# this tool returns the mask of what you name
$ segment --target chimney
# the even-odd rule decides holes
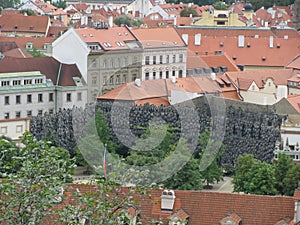
[[[161,210],[164,210],[172,212],[173,210],[174,205],[175,201],[175,194],[173,190],[165,190],[162,192],[161,199]]]
[[[198,34],[195,35],[194,45],[201,45],[201,34],[200,33]]]
[[[275,37],[271,36],[269,38],[269,47],[272,48],[274,47],[274,38]]]
[[[294,215],[294,224],[298,224],[296,223],[300,222],[300,181],[298,184],[298,188],[295,190],[294,195],[295,210]]]
[[[177,17],[175,15],[174,20],[174,26],[177,26]]]
[[[114,16],[110,15],[108,17],[108,23],[109,27],[113,27],[113,17]]]
[[[244,35],[239,35],[238,38],[238,47],[244,47],[244,39],[245,39]]]
[[[141,87],[141,79],[135,79],[135,81],[134,81],[136,86]]]
[[[182,38],[184,41],[187,46],[188,44],[188,34],[182,34]]]
[[[211,73],[211,78],[214,82],[216,79],[216,74],[215,73]]]
[[[176,81],[176,76],[172,76],[171,79],[172,79],[172,83],[174,84],[178,81]]]

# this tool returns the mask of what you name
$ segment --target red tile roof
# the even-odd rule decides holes
[[[0,73],[23,72],[39,71],[43,74],[49,79],[51,79],[54,85],[57,84],[60,86],[75,86],[76,84],[72,77],[76,77],[83,78],[79,70],[75,64],[64,64],[59,62],[55,59],[51,57],[46,57],[38,58],[5,58],[0,61]],[[60,65],[62,65],[61,70],[60,76],[58,76],[60,69]],[[59,77],[59,80],[56,79]]]
[[[292,73],[292,69],[273,69],[271,70],[252,70],[236,72],[226,72],[226,74],[230,79],[233,83],[234,82],[237,87],[242,90],[248,90],[248,89],[252,83],[253,82],[257,83],[256,84],[259,88],[263,88],[267,79],[269,78],[273,79],[275,85],[287,85],[287,80],[291,77]]]
[[[50,18],[47,16],[25,16],[21,14],[16,14],[18,15],[5,15],[0,17],[0,21],[1,31],[4,32],[16,32],[16,33],[20,32],[35,33],[39,33],[45,35],[47,35],[48,29],[50,25]]]
[[[295,70],[300,70],[300,54],[298,55],[294,58],[293,58],[291,62],[289,62],[286,66],[286,68],[297,69]]]
[[[158,47],[177,46],[182,47],[186,46],[181,37],[173,27],[169,27],[167,28],[153,28],[145,29],[147,28],[132,29],[133,34],[137,37],[138,40],[142,43],[144,48],[153,48]]]
[[[230,83],[230,85],[228,88],[225,84],[224,87],[220,87],[217,82],[213,81],[210,77],[206,76],[197,77],[177,78],[175,83],[172,82],[172,79],[162,79],[141,81],[141,86],[138,86],[133,82],[123,84],[109,92],[98,97],[98,99],[105,100],[118,100],[133,101],[139,104],[152,103],[156,105],[162,104],[167,105],[165,101],[171,96],[171,91],[179,91],[200,94],[216,94],[222,95],[226,98],[231,98],[237,100],[241,99],[237,96],[237,92],[234,86]],[[230,82],[225,77],[220,76],[222,80],[226,80],[226,82]]]
[[[129,49],[129,48],[126,43],[128,41],[136,41],[136,38],[131,34],[130,30],[126,27],[110,27],[107,29],[103,29],[87,28],[77,29],[75,30],[82,39],[84,41],[87,43],[99,43],[104,50],[116,50]],[[116,43],[121,42],[125,46],[120,46]],[[109,43],[111,47],[110,47],[106,44],[104,43]]]
[[[300,95],[289,95],[286,99],[295,110],[299,113],[300,113]],[[295,192],[296,196],[297,199],[298,197],[300,201],[300,191],[296,191],[298,192]]]
[[[33,37],[10,37],[0,36],[0,43],[5,43],[1,45],[6,45],[6,43],[15,43],[17,47],[24,48],[26,48],[26,43],[32,43],[33,45],[33,47],[41,49],[44,48],[44,44],[48,43],[50,44],[56,39],[54,39],[50,37],[32,38]]]
[[[223,53],[221,54],[205,55],[201,55],[201,58],[206,62],[209,67],[215,67],[226,66],[229,72],[235,72],[240,71],[238,67],[236,66],[234,61],[225,53]]]
[[[188,50],[187,53],[187,63],[186,67],[187,69],[202,68],[209,68],[209,67],[205,61],[196,53],[190,50]]]
[[[45,1],[36,0],[34,1],[32,1],[32,3],[42,10],[45,14],[58,15],[66,15],[66,11],[65,13],[62,9],[58,8],[55,6],[51,4],[47,1],[43,2]]]
[[[2,52],[5,56],[6,57],[21,58],[30,58],[34,57],[32,56],[23,48],[15,48],[4,52]]]
[[[235,63],[247,66],[283,67],[297,55],[300,54],[300,35],[296,38],[290,37],[287,39],[275,36],[271,30],[249,29],[242,29],[230,28],[226,29],[214,28],[206,28],[180,27],[176,29],[182,34],[189,34],[188,48],[193,51],[197,52],[201,55],[207,53],[213,53],[216,51],[224,51],[230,58],[234,59]],[[238,36],[243,34],[245,38],[244,43],[244,47],[238,47]],[[201,33],[201,45],[194,45],[194,39],[195,35]],[[273,36],[273,48],[269,48],[270,36]],[[284,31],[279,31],[279,36],[281,36]],[[254,37],[258,34],[258,38]]]

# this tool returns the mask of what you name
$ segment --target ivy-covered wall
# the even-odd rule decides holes
[[[280,140],[280,129],[282,117],[274,113],[275,109],[270,106],[262,106],[231,100],[226,100],[214,97],[209,100],[205,97],[200,97],[189,103],[182,103],[175,106],[163,107],[164,106],[157,107],[152,105],[134,106],[133,103],[125,102],[121,102],[114,104],[109,101],[99,102],[94,105],[89,105],[84,109],[80,108],[64,109],[53,115],[45,115],[42,117],[34,117],[31,119],[30,130],[37,139],[49,139],[58,145],[69,150],[72,156],[74,153],[73,149],[76,145],[76,141],[84,136],[84,129],[91,120],[95,110],[100,108],[106,116],[109,126],[113,134],[117,133],[119,136],[113,135],[114,141],[118,142],[127,140],[125,144],[128,146],[133,146],[134,139],[128,138],[131,135],[140,136],[148,125],[149,121],[154,119],[163,121],[172,127],[177,136],[183,136],[187,139],[187,143],[192,145],[198,142],[198,134],[207,129],[215,129],[215,135],[225,136],[220,138],[227,149],[222,156],[221,162],[224,164],[235,164],[238,156],[243,154],[250,153],[254,155],[254,157],[264,161],[270,161],[273,156],[273,151],[277,140]],[[196,112],[197,114],[197,122],[192,115]],[[184,117],[184,122],[180,119]]]

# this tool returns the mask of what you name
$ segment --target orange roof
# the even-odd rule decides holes
[[[99,43],[104,50],[116,50],[129,49],[129,48],[126,43],[128,41],[136,41],[136,38],[135,38],[127,27],[110,27],[107,29],[101,29],[89,28],[77,29],[75,30],[82,39],[84,41],[87,43]],[[120,43],[122,44],[117,44]]]
[[[271,30],[262,29],[253,29],[243,28],[245,29],[229,28],[224,29],[216,28],[206,28],[180,27],[176,29],[182,34],[189,34],[188,48],[193,51],[197,52],[201,55],[207,53],[213,53],[216,51],[224,51],[230,58],[234,59],[235,63],[247,66],[264,66],[268,67],[272,66],[283,67],[297,55],[300,54],[300,50],[299,46],[300,40],[300,35],[296,38],[290,37],[287,39],[280,37],[283,33],[279,29],[277,38]],[[238,36],[243,34],[245,38],[244,43],[244,47],[238,47]],[[196,34],[201,34],[201,45],[194,45],[194,39]],[[273,48],[269,48],[270,36],[273,36]]]
[[[138,40],[142,43],[144,48],[153,48],[158,47],[177,46],[182,47],[186,46],[181,37],[173,27],[169,27],[167,28],[151,28],[145,29],[147,28],[132,29],[133,34],[136,36]]]
[[[187,69],[202,68],[209,68],[209,67],[206,63],[202,58],[203,57],[199,57],[199,55],[194,52],[190,50],[188,50],[187,53],[187,63],[186,67]]]
[[[0,21],[1,31],[4,32],[20,32],[37,33],[41,33],[46,35],[50,24],[50,18],[47,16],[25,16],[21,14],[17,14],[15,15],[5,15],[0,17]]]
[[[300,54],[298,55],[290,62],[286,65],[286,68],[290,68],[298,70],[300,70]]]
[[[50,43],[51,44],[55,39],[48,37],[33,38],[31,37],[8,37],[0,36],[0,43],[4,43],[15,42],[18,47],[22,48],[26,48],[26,43],[32,43],[33,45],[33,47],[40,48],[44,48],[44,44],[46,43]]]
[[[193,24],[193,18],[191,17],[180,17],[176,18],[177,20],[176,24],[178,25],[176,26],[189,26]]]
[[[222,95],[222,91],[224,93],[223,97],[227,98],[231,98],[237,100],[241,100],[235,93],[237,92],[234,86],[230,82],[229,86],[220,87],[217,82],[213,81],[209,76],[202,76],[198,77],[177,78],[175,83],[172,82],[172,79],[168,79],[146,80],[141,82],[141,86],[138,86],[133,82],[123,84],[116,88],[98,97],[98,99],[105,100],[117,100],[134,101],[138,104],[152,103],[156,105],[162,104],[167,105],[166,101],[171,94],[171,91],[179,91],[191,93],[202,94],[213,94]],[[221,75],[220,78],[226,80]]]
[[[300,95],[298,94],[296,95],[290,95],[286,98],[287,100],[299,114],[300,112]],[[299,199],[300,201],[300,192],[297,192]]]
[[[240,71],[238,67],[237,67],[232,59],[225,53],[225,54],[206,55],[201,55],[201,58],[206,62],[209,67],[215,67],[226,66],[228,70],[229,71],[231,72]]]
[[[6,56],[5,57],[21,58],[30,58],[34,57],[32,56],[23,48],[15,48],[8,51],[2,53]]]
[[[291,77],[292,71],[291,69],[273,69],[271,70],[252,70],[236,72],[226,72],[227,76],[229,77],[232,82],[234,82],[237,87],[242,90],[248,90],[253,81],[254,81],[259,88],[263,88],[267,79],[269,78],[273,79],[275,85],[287,85],[287,80]]]
[[[135,101],[135,104],[138,105],[143,105],[147,104],[152,105],[158,106],[157,107],[162,105],[165,106],[169,106],[170,104],[168,100],[168,99],[161,97],[157,98],[152,98],[140,100]]]

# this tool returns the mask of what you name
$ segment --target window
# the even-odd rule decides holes
[[[25,79],[24,81],[24,85],[28,85],[32,84],[32,80],[30,79]]]
[[[96,86],[97,84],[97,76],[92,76],[92,81],[91,79],[92,86]]]
[[[27,96],[27,103],[32,103],[32,96],[33,95],[29,94]]]
[[[113,76],[110,76],[109,83],[112,84],[113,84],[113,78],[114,80]]]
[[[16,119],[17,118],[21,118],[21,112],[19,111],[18,110],[15,114]]]
[[[14,80],[13,82],[13,86],[17,86],[21,85],[21,80]]]
[[[4,119],[9,119],[10,115],[9,116],[9,112],[5,112],[4,115]]]
[[[169,78],[169,71],[166,71],[166,78]]]
[[[103,79],[103,84],[106,85],[107,83],[107,76],[104,76]]]
[[[123,76],[122,82],[125,83],[127,82],[127,78],[125,74]]]
[[[38,110],[38,116],[42,116],[43,114],[43,110]]]
[[[156,56],[153,56],[153,64],[156,64]]]
[[[4,99],[4,103],[5,105],[9,105],[9,96],[5,96]]]
[[[179,62],[183,62],[183,54],[179,54]]]
[[[32,112],[33,111],[29,110],[27,112],[27,117],[31,117],[32,116]]]
[[[49,102],[53,102],[54,100],[54,94],[53,93],[49,93]]]
[[[16,95],[16,104],[21,104],[21,96],[20,95]]]
[[[3,127],[1,127],[0,132],[1,135],[6,135],[7,133],[7,126]]]
[[[132,81],[135,81],[137,79],[137,75],[135,74],[133,74],[132,77]]]
[[[8,81],[1,81],[1,86],[9,86],[10,84],[10,82]]]
[[[169,63],[169,55],[166,55],[166,63]]]
[[[151,57],[147,56],[145,58],[145,64],[148,65],[150,64],[150,58]]]
[[[183,71],[181,70],[179,70],[179,74],[178,77],[181,78],[183,77]]]
[[[43,83],[43,79],[35,79],[35,84],[42,84]]]
[[[145,80],[149,80],[149,72],[146,72],[145,75]]]
[[[79,92],[77,94],[77,101],[82,101],[82,94],[83,93]]]
[[[71,102],[71,93],[67,93],[66,96],[66,100],[67,102]]]
[[[163,57],[164,56],[160,55],[160,64],[163,64]]]
[[[177,73],[174,71],[172,71],[172,76],[177,76],[175,74]]]
[[[54,114],[54,109],[49,109],[49,114]]]
[[[156,79],[156,72],[153,72],[153,79]]]
[[[116,78],[116,84],[120,84],[120,75],[117,75]]]
[[[161,70],[159,73],[159,77],[161,80],[163,76],[163,72]]]
[[[23,125],[16,125],[16,133],[23,133]]]
[[[43,94],[38,94],[38,102],[43,102]]]
[[[173,63],[177,62],[176,61],[176,55],[173,55]]]

